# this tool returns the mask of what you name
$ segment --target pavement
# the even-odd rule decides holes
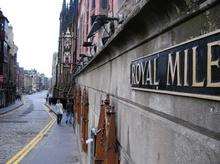
[[[64,113],[64,115],[60,125],[55,124],[53,127],[40,144],[22,161],[22,163],[27,164],[31,163],[34,164],[45,164],[43,163],[52,164],[79,164],[80,162],[80,155],[77,141],[77,137],[74,132],[73,128],[71,124],[66,124],[65,121],[66,118]],[[47,105],[55,115],[56,111],[54,110],[54,106],[51,106]]]
[[[80,162],[80,155],[79,151],[76,137],[73,131],[73,129],[71,125],[66,125],[62,123],[64,125],[59,125],[55,124],[48,134],[46,136],[34,150],[21,161],[21,163],[26,164],[30,164],[28,163],[35,164],[46,164],[44,163],[51,164],[79,164]]]
[[[13,157],[19,152],[24,149],[27,145],[33,141],[33,138],[36,138],[43,129],[48,126],[48,122],[52,121],[48,113],[45,109],[47,109],[45,105],[45,98],[46,92],[40,92],[32,95],[28,95],[23,98],[24,105],[10,112],[0,116],[0,164],[4,163]],[[46,164],[44,163],[51,164],[59,164],[80,163],[80,156],[78,144],[76,137],[74,133],[72,125],[66,125],[64,122],[64,118],[61,125],[57,125],[55,121],[51,124],[50,128],[47,128],[48,131],[44,134],[40,141],[26,154],[21,159],[20,163],[35,164]],[[51,111],[50,115],[53,113]]]
[[[18,100],[16,100],[14,104],[7,106],[9,107],[0,108],[0,115],[7,113],[16,109],[23,105],[23,102]]]

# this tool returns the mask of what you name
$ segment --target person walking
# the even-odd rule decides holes
[[[67,123],[72,124],[72,118],[73,108],[73,104],[68,98],[66,106],[66,124],[69,124]]]
[[[58,98],[56,105],[55,104],[55,108],[57,115],[57,124],[61,124],[61,122],[63,114],[63,107],[62,102],[61,104],[59,99]]]

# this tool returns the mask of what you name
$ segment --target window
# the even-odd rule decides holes
[[[70,57],[65,57],[65,64],[69,64],[70,63],[69,58]]]
[[[101,0],[101,5],[102,9],[107,9],[108,7],[108,0]]]
[[[95,9],[95,0],[92,0],[92,9]]]

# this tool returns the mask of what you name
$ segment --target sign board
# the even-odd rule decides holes
[[[137,59],[131,62],[130,71],[130,83],[133,89],[138,90],[155,92],[194,97],[216,100],[220,100],[220,30],[207,34],[161,51],[153,53]]]

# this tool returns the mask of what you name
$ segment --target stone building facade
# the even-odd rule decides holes
[[[18,91],[15,91],[19,94],[22,94],[23,93],[25,88],[24,87],[24,68],[20,67],[19,68],[19,63],[17,63],[17,66],[16,73],[17,71],[16,76],[16,85],[17,89],[16,90]]]
[[[80,56],[82,50],[92,57],[79,63],[80,65],[74,75],[76,86],[76,112],[78,131],[82,145],[83,163],[101,163],[105,161],[107,156],[100,157],[101,146],[98,151],[94,148],[99,141],[94,135],[98,136],[102,133],[102,142],[105,142],[107,132],[100,128],[100,122],[103,105],[103,101],[108,94],[110,103],[114,107],[116,135],[117,140],[110,149],[114,148],[120,163],[153,164],[190,164],[218,164],[220,160],[220,125],[219,80],[220,36],[220,5],[218,0],[200,0],[196,1],[186,0],[161,1],[157,0],[132,0],[124,1],[111,1],[113,5],[117,3],[113,15],[105,14],[109,17],[118,19],[113,19],[114,29],[105,43],[98,45],[102,41],[104,27],[108,30],[112,21],[103,24],[101,29],[94,31],[93,38],[84,37],[82,42],[91,42],[89,49],[78,48],[79,54],[79,60],[82,60]],[[142,65],[145,61],[149,64],[151,59],[157,63],[156,55],[162,64],[149,65],[146,76]],[[86,28],[90,14],[84,21],[80,22],[81,18],[79,13],[78,29]],[[171,79],[166,83],[159,83],[158,78],[163,76],[164,69],[169,73],[163,77]],[[187,55],[190,50],[190,59],[182,58],[181,54]],[[89,25],[85,37],[91,32],[92,26]],[[198,53],[203,57],[203,52],[207,52],[207,57],[199,58]],[[182,65],[188,65],[193,68],[182,69]],[[187,79],[192,73],[192,79],[186,82],[182,78]],[[202,73],[203,69],[203,65],[207,67],[207,73]],[[98,48],[92,53],[95,43]],[[81,95],[88,95],[87,100]],[[88,111],[88,117],[85,116],[85,111]],[[156,72],[158,76],[150,76]],[[83,145],[87,143],[87,149]],[[106,2],[111,6],[110,1]],[[165,61],[169,57],[168,63]],[[154,72],[148,70],[152,68]],[[155,71],[157,67],[160,71]],[[181,65],[180,60],[184,61]],[[200,48],[205,44],[204,48]]]
[[[8,20],[3,14],[1,10],[0,11],[0,60],[0,107],[2,107],[7,106],[11,104],[15,101],[16,93],[16,81],[17,61],[17,53],[18,49],[14,42],[14,37],[13,30],[12,26],[9,25],[9,21]]]
[[[22,92],[27,93],[31,93],[32,91],[32,82],[33,84],[32,80],[33,82],[32,76],[33,75],[31,75],[26,72],[24,74],[24,91]]]
[[[59,38],[58,55],[56,69],[56,83],[53,90],[53,97],[55,98],[59,98],[65,100],[68,98],[71,93],[72,87],[72,77],[71,75],[75,67],[76,61],[75,55],[76,53],[76,21],[77,7],[78,1],[76,0],[74,1],[72,0],[67,4],[66,0],[63,1],[62,9],[60,15],[60,27]]]

